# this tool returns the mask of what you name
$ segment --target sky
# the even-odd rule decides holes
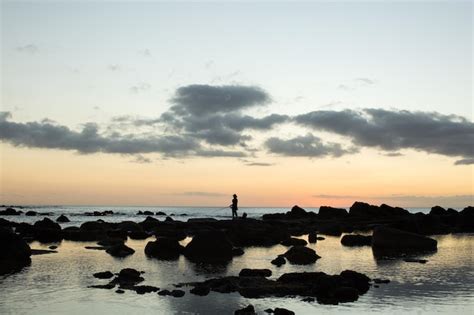
[[[250,2],[222,3],[73,1],[69,2],[37,1],[33,2],[1,1],[0,204],[226,206],[234,193],[238,193],[241,206],[350,206],[355,200],[409,207],[445,206],[460,208],[474,203],[474,118],[472,98],[473,6],[471,1],[335,2]]]

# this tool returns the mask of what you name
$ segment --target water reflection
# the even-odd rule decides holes
[[[125,314],[135,313],[186,314],[228,314],[251,303],[261,313],[265,308],[283,307],[294,310],[299,314],[346,312],[356,313],[385,312],[393,313],[402,312],[426,313],[435,310],[445,313],[472,313],[474,299],[473,234],[457,235],[436,236],[438,243],[438,252],[416,257],[429,260],[426,264],[408,263],[402,259],[384,260],[375,260],[370,247],[349,248],[341,246],[339,238],[331,237],[310,246],[322,257],[312,266],[298,266],[286,264],[279,268],[269,264],[272,259],[286,251],[286,247],[279,245],[267,248],[254,247],[246,248],[244,256],[236,257],[226,265],[214,266],[190,262],[183,256],[173,261],[164,261],[146,257],[144,250],[147,241],[129,240],[126,245],[136,250],[135,254],[122,259],[114,258],[102,251],[84,249],[94,243],[64,241],[58,245],[57,254],[32,256],[32,265],[15,274],[0,277],[0,314],[25,313],[35,314],[56,313],[81,314],[85,312]],[[129,290],[121,296],[112,290],[91,289],[86,286],[108,282],[91,277],[93,273],[108,270],[115,272],[127,267],[144,270],[145,283],[164,289],[174,289],[173,284],[194,281],[201,281],[211,277],[237,274],[244,267],[272,269],[274,279],[287,272],[306,271],[322,271],[332,274],[351,269],[364,273],[373,278],[388,278],[392,282],[388,284],[381,284],[379,288],[372,288],[356,302],[332,306],[301,302],[299,298],[280,298],[246,299],[236,293],[230,294],[211,293],[208,297],[195,296],[188,293],[182,298],[164,297],[154,294],[138,295]],[[32,248],[47,249],[49,245],[32,242]],[[186,244],[189,238],[181,243]]]

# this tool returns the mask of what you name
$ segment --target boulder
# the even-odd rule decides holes
[[[156,241],[152,241],[148,242],[145,248],[145,254],[150,257],[161,259],[177,259],[183,251],[184,247],[179,244],[178,240],[173,238],[159,237]]]
[[[247,307],[237,310],[233,313],[236,315],[255,315],[256,313],[254,308],[253,305],[248,305]]]
[[[146,293],[150,293],[159,291],[159,288],[157,287],[152,286],[148,285],[139,285],[137,286],[132,286],[131,289],[135,291],[138,294],[142,295]]]
[[[292,311],[284,308],[276,308],[273,310],[273,314],[276,315],[294,315],[296,314]]]
[[[10,230],[6,228],[0,228],[0,275],[1,275],[21,270],[24,267],[31,263],[31,250],[28,244],[16,234]]]
[[[417,234],[396,229],[387,227],[378,227],[373,231],[372,241],[372,245],[375,254],[377,251],[383,255],[383,252],[389,253],[420,251],[435,251],[437,248],[437,241],[433,239]]]
[[[191,289],[190,292],[191,293],[195,295],[202,296],[206,296],[209,294],[210,290],[209,286],[202,285],[198,285]]]
[[[239,274],[239,277],[270,277],[272,274],[271,270],[267,269],[251,269],[245,268],[241,270]]]
[[[311,243],[317,243],[317,233],[315,232],[310,232],[308,235],[308,242]]]
[[[313,249],[303,246],[294,246],[288,250],[284,255],[287,260],[292,264],[297,264],[301,265],[310,264],[316,262],[316,260],[320,258]]]
[[[46,243],[51,242],[55,242],[62,241],[63,237],[60,225],[54,222],[48,218],[44,218],[43,220],[35,222],[33,226],[33,230],[34,236],[38,241]]]
[[[304,217],[308,215],[308,212],[302,208],[297,205],[296,205],[292,207],[292,208],[288,214],[289,216],[296,217]]]
[[[208,231],[206,232],[201,232],[195,235],[191,241],[185,248],[184,253],[187,258],[196,262],[204,262],[215,263],[226,262],[232,259],[233,255],[232,251],[233,247],[226,234],[220,231]]]
[[[62,214],[62,215],[59,216],[56,220],[56,222],[65,223],[70,222],[70,220],[66,216]]]
[[[280,244],[286,246],[306,246],[307,244],[307,242],[303,239],[293,238],[289,238],[287,239],[282,241]]]
[[[92,275],[96,278],[101,279],[108,279],[113,277],[113,273],[109,271],[104,271],[106,272],[101,272],[95,273]]]
[[[328,206],[321,206],[319,210],[318,214],[321,219],[322,219],[343,218],[347,216],[348,214],[347,210],[342,208],[335,208]]]
[[[286,263],[286,261],[284,257],[284,255],[279,255],[279,256],[271,261],[271,264],[276,265],[277,267],[281,267],[280,266]]]
[[[429,214],[436,215],[443,215],[447,214],[447,210],[440,206],[435,206],[433,207],[432,207],[429,213]]]
[[[136,251],[129,247],[124,244],[118,244],[110,247],[105,251],[112,256],[117,257],[125,257],[134,254],[134,252]]]
[[[134,285],[140,282],[144,281],[144,279],[141,275],[141,272],[138,271],[132,268],[125,268],[120,271],[118,275],[111,283],[114,283],[122,285],[120,286]]]
[[[19,215],[23,212],[22,211],[18,211],[13,208],[9,207],[8,208],[4,209],[6,210],[0,211],[0,215],[8,216],[15,215]]]
[[[36,216],[38,213],[35,211],[29,210],[31,211],[28,211],[24,214],[27,216]]]
[[[372,242],[372,236],[368,236],[355,234],[345,234],[341,239],[341,244],[345,246],[371,246]]]

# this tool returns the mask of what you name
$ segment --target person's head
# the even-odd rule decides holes
[[[235,194],[233,194],[233,198],[237,198],[237,195]]]

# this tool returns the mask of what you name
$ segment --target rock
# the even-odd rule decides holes
[[[45,219],[35,222],[33,226],[33,230],[34,236],[38,241],[46,243],[51,242],[57,242],[62,241],[63,237],[61,228],[59,224],[54,222],[48,218],[43,218]]]
[[[311,243],[317,243],[317,236],[316,232],[310,232],[308,235],[308,242]]]
[[[300,301],[307,302],[314,302],[315,300],[315,298],[311,297],[308,297],[304,298]]]
[[[0,228],[0,275],[6,274],[12,272],[18,271],[31,263],[31,250],[28,244],[16,234],[10,230],[5,228]]]
[[[319,227],[319,233],[326,235],[333,236],[340,236],[342,233],[342,228],[340,224],[338,223],[329,223]]]
[[[36,216],[38,213],[35,211],[29,210],[31,211],[28,211],[24,214],[27,216]]]
[[[140,282],[144,281],[144,278],[142,277],[140,272],[134,269],[130,268],[125,268],[120,271],[117,277],[113,280],[112,279],[112,283],[117,283],[121,285],[122,286],[132,286]]]
[[[233,313],[236,315],[254,315],[256,314],[253,305],[248,305],[247,307],[237,310]]]
[[[233,255],[232,252],[233,246],[225,234],[219,231],[210,231],[206,232],[200,232],[195,235],[190,243],[188,243],[184,250],[185,256],[189,259],[196,262],[202,262],[215,263],[226,262],[232,259]]]
[[[288,246],[303,246],[307,245],[307,242],[303,239],[293,238],[289,238],[281,242],[281,245]]]
[[[56,221],[57,222],[66,223],[71,221],[63,214],[57,218]]]
[[[474,207],[472,206],[467,206],[469,207],[465,207],[460,213],[464,215],[474,216]]]
[[[276,315],[294,315],[296,314],[292,311],[284,308],[276,308],[273,310],[273,314]]]
[[[134,252],[136,251],[129,247],[124,244],[117,244],[119,245],[114,245],[110,247],[105,251],[112,256],[117,257],[126,257],[126,256],[134,254]]]
[[[419,263],[424,264],[428,262],[428,260],[422,259],[406,258],[403,260],[406,262],[415,263]]]
[[[170,293],[171,296],[176,297],[183,297],[185,295],[185,291],[181,290],[172,290]]]
[[[289,213],[288,211],[288,215],[292,217],[304,217],[308,215],[308,212],[302,208],[297,205],[295,205],[295,207],[294,205]]]
[[[58,248],[58,246],[54,245],[52,245],[48,247],[50,250],[54,250]]]
[[[335,208],[328,206],[321,206],[319,210],[318,214],[321,219],[325,219],[342,218],[347,217],[348,213],[346,209],[339,208]]]
[[[341,239],[341,244],[345,246],[371,246],[372,242],[372,236],[368,236],[355,234],[345,234]]]
[[[174,220],[169,216],[168,215],[165,219],[165,222],[174,222]]]
[[[245,268],[241,270],[239,274],[239,277],[270,277],[272,274],[271,270],[267,269],[251,269]]]
[[[210,290],[211,289],[207,286],[201,285],[197,285],[199,286],[195,286],[192,290],[191,288],[190,293],[195,294],[193,295],[203,296],[207,296],[209,294]]]
[[[114,276],[112,272],[108,271],[104,271],[106,272],[101,272],[95,273],[92,275],[96,278],[101,279],[108,279],[113,277]]]
[[[167,296],[171,294],[172,293],[168,290],[162,290],[158,292],[158,295],[163,296]]]
[[[143,240],[149,238],[150,236],[149,234],[143,231],[133,231],[129,233],[129,237],[132,239],[137,240]]]
[[[47,254],[58,253],[57,251],[53,250],[36,249],[31,249],[31,255],[42,255]]]
[[[245,255],[243,254],[245,253],[244,250],[241,248],[233,248],[232,250],[232,254],[234,257],[239,256]]]
[[[162,216],[166,216],[166,213],[162,212],[163,211],[159,211],[155,213],[155,215]]]
[[[334,297],[336,298],[338,302],[352,302],[357,300],[359,295],[357,290],[355,288],[351,287],[340,287],[334,290]]]
[[[184,247],[179,244],[178,240],[171,238],[159,237],[156,241],[152,241],[148,242],[145,248],[145,254],[148,256],[161,259],[177,259],[184,250]]]
[[[318,236],[317,239],[318,240],[325,240],[325,238],[323,237]]]
[[[377,284],[386,284],[390,283],[390,280],[388,279],[384,279],[376,278],[372,280],[374,281],[373,282]]]
[[[145,215],[150,216],[155,214],[151,211],[147,211],[149,210],[145,211],[138,211],[137,215]]]
[[[126,233],[137,232],[143,232],[143,228],[137,223],[132,221],[122,221],[124,222],[119,223],[117,227],[120,230],[128,232]]]
[[[89,286],[89,288],[93,288],[106,289],[113,289],[115,286],[115,284],[111,283],[103,285],[95,285]]]
[[[378,227],[373,231],[372,242],[372,247],[376,255],[394,254],[402,252],[423,251],[433,251],[437,249],[437,241],[433,239],[417,234],[386,227]]]
[[[371,219],[385,217],[389,217],[409,215],[409,213],[407,210],[397,207],[392,207],[383,203],[380,207],[374,205],[370,205],[366,203],[362,202],[355,202],[351,207],[349,211],[349,215],[353,217],[359,217]]]
[[[107,247],[97,246],[86,246],[83,248],[91,250],[105,250],[103,251],[107,250]]]
[[[8,216],[19,215],[23,212],[22,211],[18,211],[13,208],[9,207],[8,208],[4,209],[6,210],[0,211],[0,215]]]
[[[270,264],[277,265],[275,266],[279,267],[284,264],[286,263],[286,261],[283,255],[281,255],[279,256],[270,262],[272,263]]]
[[[115,245],[119,245],[124,243],[124,240],[120,238],[112,237],[107,237],[97,242],[97,245],[108,247],[110,247]]]
[[[288,259],[289,262],[293,264],[301,264],[301,265],[314,263],[318,259],[320,258],[313,249],[303,246],[292,246],[284,255],[286,259]]]
[[[136,293],[141,295],[146,293],[150,293],[159,291],[159,288],[157,287],[146,285],[140,285],[138,286],[132,286],[131,289],[135,291],[136,291]]]
[[[140,223],[139,223],[143,228],[143,229],[147,231],[151,231],[152,229],[156,228],[160,225],[160,221],[157,219],[150,216],[147,216],[145,220]]]
[[[116,293],[121,294],[125,293],[125,291],[121,289],[119,289],[115,291]]]
[[[432,207],[429,213],[429,214],[438,215],[443,215],[447,214],[446,208],[445,210],[443,207],[439,206],[435,206],[433,207]]]

